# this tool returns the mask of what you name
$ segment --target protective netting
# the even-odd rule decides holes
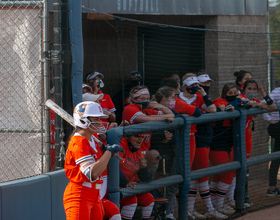
[[[1,2],[0,12],[1,40],[1,46],[0,77],[1,85],[0,89],[1,93],[0,120],[0,160],[1,164],[0,173],[0,182],[22,178],[40,174],[42,170],[42,159],[40,154],[42,150],[41,136],[42,120],[40,103],[42,99],[42,80],[40,59],[41,53],[41,20],[39,17],[41,14],[40,2],[27,4],[22,4],[18,2],[5,1],[7,2]]]
[[[114,16],[106,14],[88,14],[84,16],[83,25],[85,60],[85,75],[91,71],[97,71],[103,74],[105,86],[100,90],[110,95],[116,108],[117,122],[120,123],[124,118],[131,124],[139,124],[150,121],[146,119],[135,120],[138,114],[136,110],[129,107],[123,113],[123,108],[130,103],[135,104],[137,96],[135,91],[130,94],[131,89],[138,83],[148,88],[151,99],[160,102],[161,98],[154,96],[160,87],[167,85],[176,89],[176,80],[180,81],[180,92],[185,92],[184,82],[186,73],[193,73],[198,75],[202,73],[208,74],[212,80],[209,96],[217,106],[228,104],[224,102],[225,96],[221,96],[224,85],[230,83],[236,84],[236,77],[233,73],[243,70],[250,73],[251,78],[262,85],[264,92],[269,93],[269,81],[271,76],[269,68],[270,64],[270,49],[278,50],[279,46],[274,39],[279,39],[279,33],[267,33],[266,23],[256,19],[257,24],[249,23],[244,19],[242,24],[222,25],[217,28],[207,23],[207,28],[199,22],[194,22],[192,17],[179,18],[175,16]],[[234,125],[238,122],[238,118],[227,120],[220,120],[216,119],[204,126],[201,133],[190,129],[190,142],[195,146],[192,137],[196,136],[201,148],[197,147],[192,169],[200,169],[210,166],[235,161],[232,148],[238,138],[234,134]],[[160,125],[155,128],[147,126],[148,130],[159,130],[152,133],[144,133],[143,142],[150,143],[150,149],[156,149],[160,153],[153,156],[160,161],[157,170],[154,174],[154,179],[160,178],[179,173],[183,171],[175,168],[176,160],[180,160],[180,151],[175,152],[175,129],[163,129]],[[249,195],[245,193],[254,205],[247,210],[254,210],[277,203],[274,199],[267,198],[266,193],[268,186],[268,162],[249,167],[248,172]],[[247,157],[251,158],[269,153],[271,147],[267,130],[267,122],[263,120],[262,115],[247,120],[247,127],[250,131],[244,142],[247,146]],[[195,204],[194,208],[203,213],[207,212],[205,195],[203,200],[199,195],[199,190],[192,190],[189,199],[197,193],[197,199],[189,203],[189,207]],[[228,174],[221,174],[226,184],[231,185],[231,179],[236,177],[235,170]],[[210,159],[206,156],[208,152],[202,149],[206,140],[212,149],[218,149],[218,153],[210,153]],[[208,182],[208,178],[202,178],[196,183],[191,183],[191,188],[205,187],[202,182]],[[183,106],[180,112],[180,107],[174,108],[181,113],[193,115],[189,108]],[[211,145],[209,143],[209,135],[205,129],[209,126],[214,129]],[[225,201],[234,199],[234,190],[225,195]],[[279,79],[279,69],[274,65],[274,80]],[[167,196],[168,188],[162,188],[158,193],[162,196]],[[256,102],[263,100],[263,96],[259,93],[254,97]],[[155,165],[148,160],[148,164],[151,170],[156,170]],[[205,113],[201,106],[193,100],[187,100],[197,106]],[[142,111],[146,116],[158,114],[148,111]],[[212,180],[217,181],[217,176],[209,176],[209,184]],[[132,135],[126,135],[127,143],[136,137],[131,138]],[[165,99],[162,103],[166,107],[171,103]],[[155,107],[149,107],[160,111],[159,106]],[[151,140],[146,139],[147,135],[151,135]],[[252,205],[247,199],[246,206]],[[147,94],[143,90],[140,95]],[[133,133],[137,133],[137,129],[133,129]],[[133,78],[138,74],[142,76]],[[263,205],[264,198],[267,203]],[[169,78],[175,78],[175,82]],[[236,110],[241,106],[237,105]],[[242,80],[237,78],[237,82]],[[144,103],[140,103],[143,108]],[[250,137],[252,129],[252,139]],[[229,19],[226,15],[225,19]]]
[[[255,23],[245,16],[241,23],[236,21],[231,24],[229,17],[225,16],[223,22],[213,16],[203,16],[199,22],[192,16],[116,16],[90,13],[83,15],[83,36],[85,57],[84,64],[85,79],[88,72],[97,71],[104,75],[102,92],[109,95],[104,98],[111,101],[102,109],[109,112],[115,109],[116,119],[119,125],[125,119],[131,124],[140,124],[153,120],[163,120],[162,115],[169,121],[174,120],[167,109],[174,107],[169,90],[162,94],[158,89],[164,85],[173,88],[181,99],[187,98],[185,77],[185,73],[208,74],[212,80],[209,96],[219,108],[222,112],[227,103],[220,99],[223,87],[227,83],[235,83],[236,79],[234,72],[242,70],[250,71],[253,79],[262,83],[265,92],[268,93],[270,79],[279,79],[279,47],[278,43],[279,33],[267,33],[266,17],[254,17]],[[46,152],[41,138],[42,126],[42,117],[41,108],[43,84],[39,60],[41,52],[41,8],[39,2],[26,5],[8,3],[1,3],[0,15],[1,29],[1,88],[0,140],[1,182],[37,175],[45,169],[41,154]],[[138,128],[125,134],[121,145],[130,149],[132,145],[146,144],[138,159],[146,157],[147,161],[138,160],[136,164],[147,163],[154,179],[158,179],[176,174],[182,174],[184,168],[180,163],[184,158],[187,163],[191,163],[194,170],[235,160],[231,149],[238,139],[234,132],[235,125],[239,123],[237,118],[222,120],[214,117],[211,122],[202,122],[204,126],[193,127],[184,134],[178,135],[183,130],[159,123],[154,126],[147,126],[147,132]],[[248,180],[249,198],[254,204],[248,211],[279,203],[273,197],[265,197],[268,186],[268,162],[250,166]],[[252,130],[252,147],[251,158],[270,153],[272,147],[266,129],[267,124],[259,114],[249,126]],[[189,203],[189,208],[193,205],[198,212],[203,213],[207,211],[204,201],[209,194],[202,195],[202,200],[196,189],[206,186],[200,183],[208,182],[208,178],[203,178],[197,183],[191,182],[191,197],[195,198],[197,192],[197,199]],[[180,114],[210,117],[216,112],[201,116],[194,106],[198,107],[202,113],[214,110],[202,108],[206,98],[190,107],[185,104],[175,108]],[[167,197],[170,192],[173,199],[177,196],[178,188],[162,188],[153,192],[154,196]],[[150,100],[160,102],[162,106],[150,102],[149,110],[138,113],[148,103],[134,103],[148,99],[137,100],[142,95],[149,95]],[[128,176],[137,169],[129,161],[122,161]],[[236,174],[232,171],[230,175],[221,174],[222,178],[226,177],[225,184],[229,185]],[[138,84],[146,85],[148,91],[143,87],[130,94],[131,89]],[[190,154],[182,150],[183,142],[190,143]],[[219,149],[217,154],[208,153],[209,146]],[[177,204],[175,209],[171,206],[169,211],[177,216]],[[259,93],[254,98],[262,100],[263,96]],[[122,115],[125,106],[134,102]],[[250,143],[251,138],[247,137],[243,144]],[[210,175],[209,181],[217,178]],[[138,177],[144,183],[146,178]],[[271,53],[274,61],[269,60]],[[213,129],[213,135],[207,128]],[[233,113],[228,111],[229,118]],[[188,103],[194,103],[195,98]],[[101,86],[103,81],[98,80]],[[163,185],[157,181],[158,186]],[[274,77],[270,74],[274,71]],[[166,184],[170,184],[170,178]]]

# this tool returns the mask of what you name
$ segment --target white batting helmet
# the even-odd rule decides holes
[[[103,115],[103,111],[101,107],[98,103],[89,101],[78,103],[74,109],[73,117],[75,126],[77,126],[84,129],[88,128],[90,126],[91,122],[88,118],[89,117],[99,117],[108,118],[108,116],[104,114]]]

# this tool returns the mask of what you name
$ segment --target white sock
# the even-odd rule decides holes
[[[210,193],[212,204],[215,208],[217,204],[216,203],[216,199],[217,195],[215,194],[217,194],[216,187],[218,183],[219,182],[215,182],[211,181],[210,183],[209,190],[210,188]]]
[[[205,182],[198,183],[198,188],[200,195],[203,200],[204,203],[208,210],[208,211],[212,211],[214,209],[212,205],[210,194],[208,181],[203,181]]]
[[[116,214],[112,216],[109,220],[121,220],[121,215],[120,214]]]
[[[149,219],[151,215],[153,209],[154,203],[153,201],[151,204],[145,207],[142,207],[142,218],[145,219]]]
[[[229,188],[230,184],[222,183],[224,182],[220,182],[217,184],[216,191],[217,189],[216,200],[217,207],[221,207],[224,203],[224,198]]]
[[[135,212],[137,205],[137,203],[135,203],[130,205],[124,206],[122,207],[121,212],[121,216],[127,219],[132,219],[133,216]]]
[[[234,194],[236,186],[236,177],[234,177],[231,184],[230,185],[228,190],[226,194],[226,199],[227,197],[228,201],[230,201],[234,200]]]
[[[191,180],[190,185],[190,190],[188,196],[188,209],[190,210],[194,210],[194,208],[196,197],[197,192],[198,182],[197,180]]]

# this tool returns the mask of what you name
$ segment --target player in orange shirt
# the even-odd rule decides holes
[[[162,121],[166,120],[172,123],[174,119],[174,115],[170,109],[160,104],[155,101],[150,101],[150,94],[148,89],[146,86],[138,85],[140,86],[133,87],[131,91],[129,100],[130,104],[125,107],[123,113],[123,120],[129,121],[129,124],[136,124],[154,121]],[[151,169],[154,171],[156,170],[159,162],[158,157],[158,152],[155,150],[148,151],[150,147],[151,132],[144,133],[144,139],[140,149],[143,153],[147,152],[146,158],[148,159],[149,167]]]
[[[195,74],[191,73],[186,73],[182,79],[183,83],[182,87],[182,91],[179,95],[179,99],[180,99],[190,105],[195,106],[203,113],[216,113],[216,108],[212,101],[209,98],[207,94],[204,90],[199,84],[200,83],[198,79]],[[227,216],[223,216],[215,211],[211,203],[208,182],[209,177],[207,176],[197,180],[192,180],[190,184],[190,189],[188,197],[188,207],[189,215],[199,219],[206,218],[206,216],[199,213],[194,209],[195,200],[198,190],[205,205],[207,206],[208,212],[206,213],[208,217],[217,217],[224,218]],[[201,132],[196,138],[195,142],[192,142],[191,149],[196,152],[191,154],[191,161],[193,161],[191,168],[192,171],[200,169],[209,167],[209,150],[210,144],[201,144],[201,138],[197,138],[200,134],[205,139],[208,134],[207,133],[201,134],[202,129],[204,132],[206,125],[202,128],[203,125],[191,125],[194,127],[196,126],[196,131],[191,133]],[[202,78],[204,82],[208,80],[208,81],[212,81],[207,74],[204,74],[199,77]],[[197,146],[196,142],[197,140],[199,144]]]
[[[138,135],[135,135],[122,138],[120,145],[124,148],[124,153],[120,153],[120,157],[124,158],[120,163],[120,167],[122,171],[128,180],[130,184],[136,184],[140,182],[152,181],[152,174],[149,170],[145,158],[142,157],[140,149],[144,137],[143,133]],[[151,215],[153,209],[154,203],[154,199],[151,193],[148,192],[120,199],[121,211],[121,215],[123,220],[133,219],[132,218],[136,210],[137,204],[142,206],[142,219],[149,219]]]
[[[253,107],[257,107],[262,108],[268,110],[274,110],[276,107],[275,103],[270,103],[270,105],[267,104],[267,102],[261,102],[258,98],[257,100],[258,92],[264,97],[268,96],[267,95],[264,90],[262,85],[260,82],[258,83],[254,80],[249,80],[245,81],[244,86],[242,89],[244,93],[239,95],[243,100],[249,102],[247,103]],[[253,118],[257,116],[250,115],[252,116],[247,116],[246,121],[245,133],[246,149],[246,158],[250,158],[252,150],[252,133],[254,125]],[[245,194],[244,207],[248,208],[253,206],[253,204],[250,200],[248,196],[248,179],[246,180],[245,189]],[[247,179],[249,175],[249,173],[248,172],[247,175]]]
[[[104,215],[103,208],[100,198],[100,189],[103,181],[101,175],[106,168],[111,156],[115,153],[123,150],[120,146],[116,145],[108,146],[103,155],[93,135],[97,133],[104,132],[104,129],[99,129],[103,126],[100,118],[109,117],[104,114],[100,105],[94,102],[82,102],[75,107],[73,115],[74,119],[75,129],[74,133],[70,140],[65,158],[65,171],[66,175],[70,181],[66,188],[64,193],[63,202],[67,220],[102,220]]]
[[[116,117],[115,112],[116,110],[111,98],[110,95],[102,93],[101,88],[105,87],[104,86],[102,79],[104,79],[104,75],[102,73],[96,72],[89,72],[86,78],[86,83],[91,87],[93,91],[92,93],[96,95],[98,94],[102,94],[103,95],[102,99],[99,100],[99,102],[103,110],[104,114],[108,115],[108,118],[105,118],[101,121],[108,122],[114,122],[116,121]]]

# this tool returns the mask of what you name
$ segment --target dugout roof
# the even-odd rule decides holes
[[[84,12],[86,12],[85,8],[95,9],[100,12],[106,13],[121,14],[146,14],[153,15],[157,14],[164,15],[267,15],[268,9],[268,0],[98,0],[83,0],[82,3],[84,7]]]
[[[98,12],[104,13],[121,14],[165,15],[267,15],[268,11],[268,0],[82,0],[83,13],[94,13],[93,8]],[[50,11],[53,11],[53,6],[54,0],[48,0],[49,7]]]

